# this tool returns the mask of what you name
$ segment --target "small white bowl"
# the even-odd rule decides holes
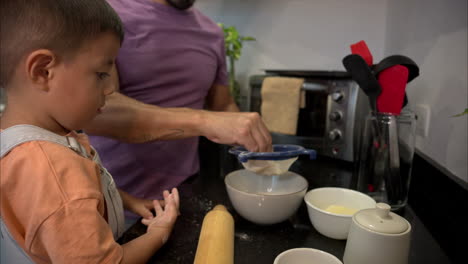
[[[343,264],[339,259],[332,255],[324,251],[319,250],[311,248],[293,248],[295,249],[290,249],[283,252],[276,257],[273,264],[301,264],[310,263],[331,264]]]
[[[286,220],[295,213],[302,201],[308,187],[308,183],[305,178],[292,172],[287,172],[281,175],[275,176],[269,176],[261,175],[245,170],[238,170],[228,174],[225,178],[225,183],[228,195],[233,206],[238,213],[244,218],[256,224],[266,225],[278,223]]]
[[[347,239],[349,228],[353,214],[339,213],[333,213],[325,210],[332,205],[354,210],[356,212],[363,209],[371,208],[375,208],[376,204],[375,200],[369,196],[363,193],[354,190],[343,188],[325,187],[327,188],[318,188],[311,190],[305,195],[304,200],[307,206],[310,221],[316,230],[323,235],[335,239]]]

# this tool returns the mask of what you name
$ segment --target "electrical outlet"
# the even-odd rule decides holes
[[[430,109],[429,105],[423,104],[419,104],[421,105],[416,105],[414,110],[417,117],[416,126],[416,135],[418,135],[424,138],[428,136],[429,131],[430,117]]]

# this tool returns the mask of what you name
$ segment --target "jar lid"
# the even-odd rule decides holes
[[[354,220],[360,225],[372,231],[380,233],[391,234],[399,234],[407,231],[410,225],[408,221],[402,217],[390,211],[391,207],[387,204],[383,203],[377,203],[376,208],[370,209],[365,209],[358,212],[353,216]]]

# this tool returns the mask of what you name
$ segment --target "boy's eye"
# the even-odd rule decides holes
[[[98,72],[96,73],[99,79],[102,80],[110,76],[108,73],[104,72]]]

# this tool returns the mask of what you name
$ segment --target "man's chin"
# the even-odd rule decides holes
[[[169,5],[177,9],[181,10],[185,10],[190,8],[191,7],[192,7],[196,0],[166,0]]]

